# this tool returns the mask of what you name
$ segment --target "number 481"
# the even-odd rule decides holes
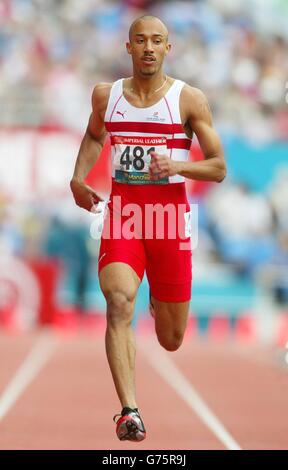
[[[139,146],[137,146],[133,147],[132,155],[132,159],[130,153],[131,149],[130,146],[126,146],[126,147],[122,154],[121,155],[120,160],[120,164],[124,167],[126,171],[130,170],[131,166],[132,166],[135,170],[140,171],[144,169],[145,163],[143,158],[145,153],[143,148]],[[151,154],[150,153],[150,152],[155,151],[155,147],[152,147],[147,150],[147,155]]]

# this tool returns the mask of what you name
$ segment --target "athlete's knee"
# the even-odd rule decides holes
[[[112,325],[116,325],[123,322],[128,323],[132,322],[133,309],[134,297],[120,290],[110,291],[105,293],[105,296],[107,304],[107,320],[108,324]]]
[[[182,332],[178,331],[174,331],[173,333],[169,335],[165,334],[165,335],[157,333],[158,340],[161,346],[168,351],[175,351],[180,348],[181,344],[182,344],[184,335]]]

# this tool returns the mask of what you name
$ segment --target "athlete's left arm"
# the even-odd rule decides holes
[[[177,173],[187,178],[201,180],[220,182],[226,177],[226,166],[224,158],[224,154],[220,139],[213,126],[211,113],[207,99],[201,90],[187,86],[183,92],[186,94],[184,102],[188,108],[186,111],[187,119],[187,123],[192,131],[196,134],[202,151],[206,159],[195,162],[179,162]]]
[[[213,127],[211,113],[208,102],[202,91],[196,88],[186,86],[182,93],[180,105],[184,106],[182,110],[187,124],[190,128],[197,136],[201,148],[206,159],[195,162],[188,161],[184,162],[175,161],[164,155],[160,155],[155,152],[151,152],[150,177],[157,180],[165,176],[173,176],[177,174],[190,179],[220,182],[226,177],[226,166],[222,146],[218,135]]]

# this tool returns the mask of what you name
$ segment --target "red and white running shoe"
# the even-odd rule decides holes
[[[124,407],[121,413],[114,416],[113,420],[116,424],[116,433],[118,438],[122,441],[127,440],[132,441],[139,442],[145,439],[146,435],[146,431],[142,420],[139,413],[138,409],[133,409],[126,407]]]

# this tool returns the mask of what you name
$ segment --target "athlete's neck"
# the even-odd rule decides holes
[[[163,90],[168,81],[168,77],[161,71],[159,74],[145,77],[134,74],[128,82],[128,87],[130,92],[135,94],[139,96],[143,100],[148,98],[159,92],[163,92]]]

